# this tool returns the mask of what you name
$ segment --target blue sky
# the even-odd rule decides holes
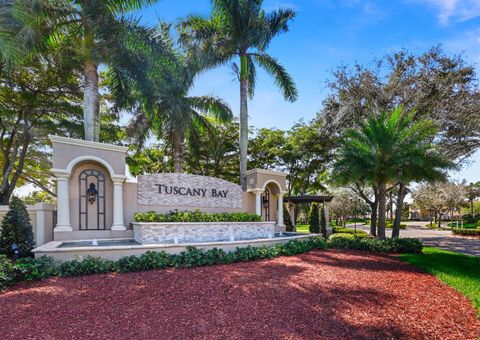
[[[342,64],[351,65],[356,61],[367,64],[377,57],[404,48],[419,54],[434,45],[441,44],[448,53],[460,53],[480,71],[480,0],[394,0],[390,1],[368,0],[266,0],[263,7],[268,10],[284,7],[296,9],[297,14],[289,32],[278,37],[272,43],[268,52],[280,60],[293,77],[299,90],[299,99],[294,103],[285,102],[269,76],[260,71],[255,98],[249,102],[250,124],[256,127],[274,127],[287,129],[300,119],[309,120],[320,110],[323,100],[328,93],[326,85],[332,70]],[[209,14],[210,0],[164,0],[139,12],[141,19],[145,24],[153,25],[160,21],[175,22],[190,13]],[[192,94],[214,94],[226,100],[237,115],[239,107],[239,89],[234,75],[229,67],[221,67],[201,75],[196,82]],[[465,178],[469,181],[480,181],[480,152],[471,159],[471,164],[451,176],[457,179]]]

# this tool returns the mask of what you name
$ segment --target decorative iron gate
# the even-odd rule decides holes
[[[266,187],[264,195],[262,197],[262,202],[264,213],[265,221],[270,221],[270,190],[267,188]]]
[[[105,176],[101,171],[90,169],[88,169],[81,172],[79,178],[79,192],[80,196],[79,203],[79,230],[106,230],[105,214],[106,206],[105,202],[106,186]],[[96,213],[96,226],[92,227],[89,223],[89,211]],[[96,204],[96,209],[93,208]]]

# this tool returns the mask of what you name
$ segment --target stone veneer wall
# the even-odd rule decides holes
[[[138,205],[153,205],[196,208],[231,208],[242,209],[242,191],[239,185],[218,178],[195,175],[176,173],[160,173],[158,174],[144,175],[138,176]],[[206,197],[174,194],[166,194],[164,188],[162,193],[158,192],[157,184],[193,189],[193,188],[206,190]],[[227,192],[226,197],[212,197],[212,190]]]
[[[134,232],[134,240],[142,244],[165,243],[173,243],[176,236],[179,243],[183,243],[223,241],[231,240],[232,235],[235,240],[246,239],[253,239],[273,237],[275,229],[275,222],[220,222],[198,223],[145,223],[133,222]]]

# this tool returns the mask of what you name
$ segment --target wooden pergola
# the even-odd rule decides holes
[[[326,209],[325,204],[327,202],[331,202],[334,196],[330,195],[300,195],[298,196],[288,196],[284,197],[284,202],[287,203],[287,208],[290,215],[291,221],[294,226],[296,225],[296,219],[297,217],[295,213],[295,205],[305,203],[321,203],[324,208],[327,215],[327,222],[328,220],[328,209]]]

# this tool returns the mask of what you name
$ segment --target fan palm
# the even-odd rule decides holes
[[[84,97],[83,102],[85,139],[98,141],[100,129],[99,118],[99,65],[104,64],[111,68],[116,69],[116,73],[129,76],[140,81],[146,80],[142,73],[141,63],[131,51],[132,47],[136,42],[142,30],[134,21],[125,19],[124,15],[129,11],[138,9],[145,5],[155,2],[155,0],[113,0],[109,1],[75,0],[7,0],[0,6],[0,41],[2,57],[10,62],[19,60],[31,53],[48,53],[48,49],[53,45],[63,44],[74,50],[77,58],[73,63],[82,63]]]
[[[187,46],[194,54],[202,58],[206,66],[224,64],[238,58],[241,66],[234,64],[234,69],[237,73],[240,83],[240,180],[243,190],[246,190],[247,152],[248,142],[248,116],[247,95],[253,98],[256,82],[256,65],[260,66],[275,78],[276,85],[281,89],[286,100],[293,101],[297,99],[297,89],[291,77],[277,60],[265,52],[274,37],[288,30],[288,23],[295,17],[295,12],[290,9],[282,9],[268,13],[262,9],[263,0],[212,0],[213,8],[211,16],[207,18],[196,15],[189,16],[180,25],[180,41]]]
[[[184,144],[186,136],[195,139],[198,132],[202,129],[208,129],[210,124],[204,115],[210,115],[222,122],[226,122],[232,119],[232,113],[230,107],[222,99],[212,96],[189,96],[189,92],[193,86],[195,77],[202,69],[196,58],[190,59],[180,51],[175,51],[173,42],[169,38],[168,25],[162,25],[159,30],[158,39],[160,43],[170,47],[168,62],[155,65],[153,61],[146,64],[153,65],[149,70],[149,76],[157,90],[154,95],[146,95],[139,90],[137,110],[135,115],[129,126],[129,133],[135,140],[140,149],[152,133],[157,139],[164,139],[171,146],[174,162],[174,171],[182,174],[184,167]],[[153,59],[157,58],[157,54],[150,54],[148,58]]]
[[[431,180],[445,177],[444,169],[452,165],[436,152],[432,140],[436,132],[435,127],[432,122],[425,120],[413,122],[414,114],[404,114],[401,106],[389,113],[382,113],[378,115],[372,115],[362,124],[358,130],[352,129],[346,130],[337,153],[337,159],[333,169],[334,175],[346,181],[360,183],[367,182],[378,189],[378,237],[384,239],[385,235],[386,195],[389,185],[399,184],[399,189],[400,198],[397,202],[397,208],[401,209],[405,192],[405,187],[410,181]]]

